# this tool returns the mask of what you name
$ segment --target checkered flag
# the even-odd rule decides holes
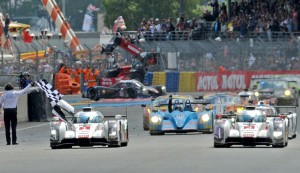
[[[42,80],[36,81],[37,86],[44,91],[47,97],[51,100],[50,102],[52,107],[54,107],[57,103],[58,102],[60,101],[63,96],[63,95],[59,93],[56,89],[44,79],[40,79]]]

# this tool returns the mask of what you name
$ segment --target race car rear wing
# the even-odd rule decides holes
[[[216,117],[216,119],[226,119],[235,118],[236,116],[236,114],[217,114]]]
[[[293,109],[294,113],[298,111],[296,109],[298,108],[295,106],[273,106],[277,111],[278,112],[280,113],[281,111],[280,110],[284,111],[283,112],[287,111],[289,113],[285,113],[288,114],[292,113],[291,109],[292,111]]]
[[[104,118],[111,118],[120,119],[124,118],[127,119],[127,106],[126,108],[126,114],[124,115],[116,114],[118,115],[104,115]]]

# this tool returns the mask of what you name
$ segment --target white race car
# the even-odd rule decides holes
[[[249,146],[264,145],[268,146],[271,145],[274,147],[284,147],[288,145],[288,128],[287,124],[285,120],[286,116],[284,115],[279,116],[275,115],[271,115],[267,116],[263,110],[257,110],[254,105],[253,109],[249,108],[237,113],[238,114],[217,115],[216,118],[214,128],[215,126],[214,135],[214,147],[229,147],[232,145],[240,145]]]
[[[285,116],[288,121],[288,129],[289,127],[288,137],[289,139],[296,138],[297,134],[297,121],[296,106],[274,106],[275,108],[281,112],[285,112],[287,113],[282,113],[282,115],[286,115]],[[293,110],[295,111],[290,111]],[[279,114],[281,114],[280,112]]]
[[[67,148],[72,148],[72,146],[89,146],[100,145],[104,146],[113,147],[127,146],[128,142],[128,129],[127,118],[126,116],[118,115],[110,117],[103,116],[99,111],[95,111],[90,107],[86,107],[81,111],[74,114],[74,108],[66,102],[64,100],[60,100],[54,108],[52,112],[55,116],[50,124],[50,146],[52,149]]]

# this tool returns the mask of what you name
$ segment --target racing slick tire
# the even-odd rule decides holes
[[[273,148],[285,148],[283,147],[287,146],[287,142],[283,142],[283,143],[275,145],[272,145]]]
[[[61,149],[63,147],[55,145],[51,145],[51,147],[50,145],[51,149]]]
[[[62,145],[54,144],[50,144],[51,149],[63,149],[72,148],[72,145]]]
[[[125,142],[121,144],[122,147],[126,147],[128,144],[128,142]]]
[[[119,139],[118,141],[111,141],[108,145],[109,148],[112,148],[121,147],[121,143]]]
[[[164,132],[160,131],[150,131],[150,135],[155,136],[162,135],[166,134]]]
[[[137,98],[137,93],[135,89],[133,88],[128,88],[127,93],[128,91],[128,96],[131,98]]]
[[[214,142],[214,148],[228,148],[231,146],[228,144],[218,144]]]
[[[148,125],[145,123],[143,123],[143,127],[144,131],[148,131],[149,129]]]
[[[118,134],[119,132],[118,136],[118,140],[116,141],[110,141],[108,145],[109,148],[121,147],[122,146],[121,139],[121,133],[119,130]]]
[[[98,93],[96,88],[89,88],[87,92],[88,92],[89,95],[91,100],[97,101],[101,98],[98,97]]]

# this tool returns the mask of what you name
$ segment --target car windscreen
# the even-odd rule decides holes
[[[209,97],[206,99],[210,100],[211,104],[240,104],[242,103],[242,99],[240,97],[230,96],[225,95],[223,96],[219,96]]]
[[[236,122],[266,122],[266,117],[263,115],[258,115],[252,116],[254,115],[241,114],[243,115],[238,115],[236,119]]]
[[[288,85],[286,81],[281,81],[277,80],[275,81],[261,81],[259,86],[258,87],[259,90],[270,89],[278,90],[278,89],[280,90],[288,88]]]
[[[104,117],[100,112],[96,111],[92,112],[80,112],[76,114],[74,119],[73,122],[74,124],[79,123],[101,123],[103,121]]]
[[[189,101],[189,103],[194,103],[195,101],[196,100],[190,97],[183,97],[181,98],[173,98],[172,101],[172,109],[179,108],[179,107],[183,109],[187,106],[191,106],[190,107],[194,108],[194,104],[190,104],[186,105],[188,104],[185,102]],[[153,102],[153,107],[154,109],[158,107],[163,108],[161,107],[166,108],[169,102],[169,98],[162,98],[158,99],[155,99]]]

